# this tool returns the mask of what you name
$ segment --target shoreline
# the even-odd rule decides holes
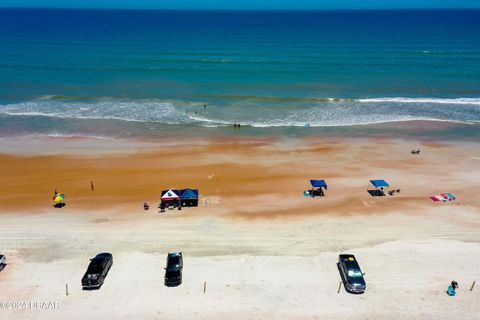
[[[234,123],[223,126],[206,126],[187,124],[179,124],[171,125],[152,122],[133,122],[118,120],[92,119],[43,119],[47,123],[39,127],[26,118],[16,117],[16,121],[2,119],[0,115],[0,123],[3,127],[0,131],[0,142],[5,139],[50,137],[71,139],[82,138],[89,138],[101,140],[153,142],[178,140],[183,143],[186,139],[220,141],[224,139],[240,139],[247,140],[292,138],[297,139],[307,139],[318,136],[327,137],[331,139],[368,138],[374,139],[383,138],[426,141],[431,140],[456,141],[480,141],[480,123],[462,123],[453,121],[410,120],[377,123],[362,125],[309,127],[294,126],[290,127],[258,127],[248,126],[234,127]],[[72,129],[81,125],[82,130]],[[74,125],[72,121],[79,121]],[[56,128],[53,132],[50,128]]]

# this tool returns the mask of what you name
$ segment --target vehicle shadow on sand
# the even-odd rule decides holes
[[[82,287],[82,290],[85,291],[95,291],[99,290],[102,286],[98,286],[100,287]]]

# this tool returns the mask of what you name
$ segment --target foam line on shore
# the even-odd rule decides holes
[[[328,102],[323,101],[313,105],[281,107],[267,107],[262,104],[256,105],[246,105],[242,107],[235,105],[217,105],[209,106],[208,110],[198,112],[199,109],[188,104],[157,101],[117,101],[113,100],[85,101],[71,101],[37,100],[0,105],[0,115],[7,117],[45,117],[76,120],[111,120],[144,123],[152,123],[170,125],[188,125],[210,127],[228,126],[238,122],[242,125],[260,128],[279,127],[331,127],[354,126],[410,121],[428,121],[447,122],[465,124],[472,124],[480,122],[480,98],[462,98],[448,99],[426,98],[398,98],[371,98],[352,100],[334,99]]]

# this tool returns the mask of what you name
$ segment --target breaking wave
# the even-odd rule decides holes
[[[109,101],[88,103],[74,102],[66,102],[43,100],[33,101],[0,106],[0,114],[16,116],[38,116],[71,119],[99,119],[141,122],[159,122],[167,124],[179,124],[188,122],[182,114],[172,104],[164,102],[129,102]]]
[[[302,127],[306,126],[315,127],[364,125],[392,122],[422,120],[455,122],[472,124],[480,122],[480,98],[414,98],[392,97],[353,99],[321,98],[315,101],[300,105],[292,103],[287,107],[278,108],[264,107],[260,101],[257,105],[247,104],[242,106],[240,101],[237,105],[208,106],[208,111],[188,103],[178,103],[151,101],[117,101],[113,99],[88,100],[83,102],[58,99],[53,96],[44,96],[38,99],[19,103],[0,105],[0,115],[8,116],[45,117],[68,119],[79,119],[112,120],[173,125],[196,125],[208,127],[226,126],[235,123],[240,123],[244,126],[261,127]]]
[[[415,98],[395,97],[390,98],[374,98],[358,99],[359,102],[368,102],[375,103],[392,102],[401,103],[408,104],[406,103],[413,104],[417,103],[428,104],[439,104],[462,105],[480,105],[480,98],[420,98]]]

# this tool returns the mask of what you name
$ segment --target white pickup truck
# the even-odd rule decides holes
[[[4,255],[0,255],[0,271],[3,270],[7,263],[6,264],[6,259]]]

